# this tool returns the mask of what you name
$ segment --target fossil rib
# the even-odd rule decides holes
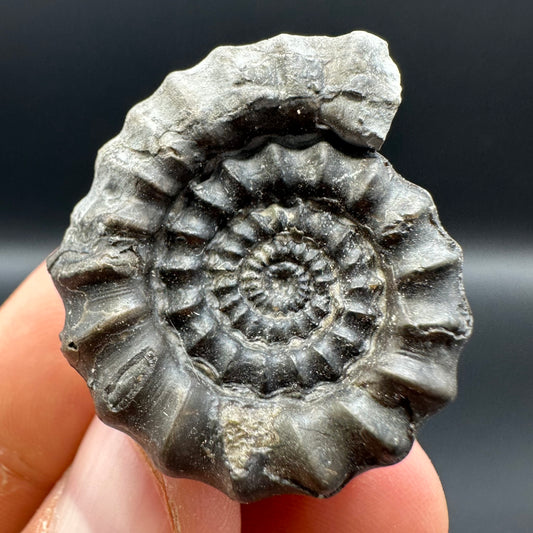
[[[92,190],[75,208],[61,247],[48,259],[48,267],[66,306],[66,325],[61,335],[65,356],[88,383],[100,418],[136,438],[163,472],[207,481],[241,502],[290,491],[328,497],[361,471],[399,461],[410,450],[417,424],[455,396],[457,357],[471,330],[471,317],[462,286],[460,247],[443,231],[429,193],[401,178],[378,152],[400,101],[400,78],[384,41],[361,31],[335,38],[283,35],[248,46],[218,48],[192,70],[171,73],[153,95],[130,110],[122,132],[99,151]]]

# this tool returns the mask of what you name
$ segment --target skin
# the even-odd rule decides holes
[[[406,459],[394,466],[372,470],[356,478],[337,495],[326,501],[303,496],[279,496],[248,505],[239,505],[215,489],[195,481],[165,477],[156,471],[142,451],[129,437],[104,425],[94,417],[92,401],[84,381],[69,365],[60,352],[58,335],[64,320],[63,305],[42,264],[22,284],[0,309],[0,522],[3,532],[38,532],[117,533],[128,532],[179,533],[292,532],[443,533],[448,532],[448,514],[443,490],[436,471],[417,442]]]

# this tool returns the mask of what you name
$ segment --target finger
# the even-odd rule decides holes
[[[192,533],[216,532],[225,533],[236,533],[240,531],[239,505],[211,487],[189,480],[171,480],[155,475],[145,456],[131,439],[122,433],[112,429],[95,419],[90,427],[71,468],[25,529],[25,533],[41,532],[45,530],[50,533],[105,533],[109,532],[120,533],[169,533],[174,531]]]
[[[168,500],[175,532],[208,533],[236,533],[241,531],[241,524],[240,505],[226,496],[221,492],[206,484],[191,480],[171,478],[163,476],[163,484]]]
[[[95,532],[147,531],[157,533],[166,533],[171,531],[166,509],[154,478],[140,455],[135,449],[133,443],[125,435],[105,426],[95,418],[83,440],[72,466],[32,519],[25,531],[42,531],[45,524],[49,532],[71,532],[82,533]]]
[[[243,532],[309,533],[330,531],[338,533],[380,533],[392,531],[396,533],[446,533],[448,529],[448,512],[442,486],[433,465],[419,444],[415,443],[409,455],[397,465],[372,470],[357,477],[338,494],[327,500],[319,500],[304,496],[280,496],[242,507]]]
[[[69,365],[60,352],[58,335],[63,325],[64,313],[61,301],[43,265],[40,265],[23,283],[0,309],[0,522],[3,532],[20,531],[42,500],[70,463],[93,413],[92,402],[85,383]]]

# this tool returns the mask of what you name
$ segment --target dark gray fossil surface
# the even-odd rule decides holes
[[[206,481],[239,501],[251,501],[274,494],[299,493],[329,497],[355,475],[375,466],[393,464],[407,455],[419,424],[456,395],[456,359],[471,330],[471,315],[462,289],[462,251],[443,229],[429,193],[402,178],[379,152],[401,99],[400,77],[383,40],[362,31],[338,37],[307,37],[282,35],[248,46],[218,48],[196,67],[169,75],[153,95],[130,110],[121,133],[99,150],[92,189],[74,210],[62,244],[48,259],[48,267],[66,306],[66,323],[61,336],[64,355],[89,384],[100,419],[137,439],[163,473]]]

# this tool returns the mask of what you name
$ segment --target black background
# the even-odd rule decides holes
[[[217,45],[253,42],[282,32],[337,35],[361,28],[384,37],[403,75],[404,99],[382,151],[402,175],[431,191],[444,225],[465,249],[465,282],[476,320],[474,336],[464,353],[460,371],[459,400],[427,424],[420,437],[441,475],[449,501],[452,533],[533,531],[533,362],[531,352],[533,297],[532,183],[533,141],[533,3],[529,1],[368,1],[276,0],[271,2],[136,0],[3,1],[0,10],[0,156],[1,166],[0,219],[0,301],[60,240],[73,205],[89,190],[96,150],[119,131],[128,108],[154,91],[169,71],[191,67]]]

